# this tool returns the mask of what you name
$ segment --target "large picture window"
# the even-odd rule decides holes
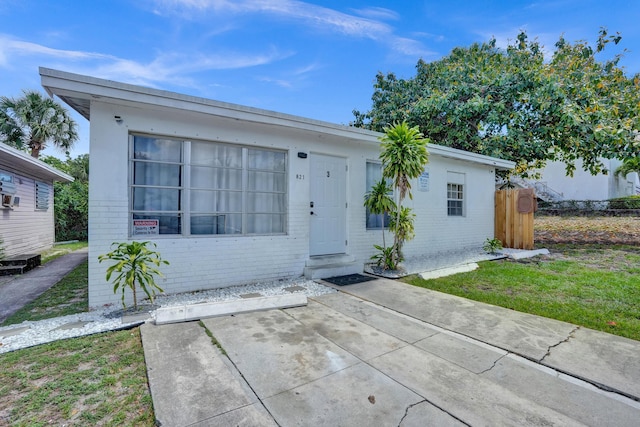
[[[382,167],[381,163],[375,162],[367,161],[366,166],[366,184],[367,192],[371,190],[375,184],[379,182],[382,178]],[[366,210],[366,229],[380,229],[384,225],[385,228],[389,226],[389,221],[390,219],[389,214],[374,214],[370,212],[368,208]],[[392,191],[388,195],[393,196]]]
[[[191,142],[140,136],[133,136],[132,219],[159,220],[159,234],[212,235],[283,234],[286,229],[286,163],[286,153],[282,151],[245,147],[230,144],[195,141]],[[136,153],[150,150],[158,153],[141,156]]]

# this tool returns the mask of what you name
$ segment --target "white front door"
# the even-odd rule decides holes
[[[346,253],[346,160],[342,158],[315,154],[311,154],[310,159],[311,177],[310,186],[310,256]]]

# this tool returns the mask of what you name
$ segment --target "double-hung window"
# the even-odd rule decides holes
[[[372,190],[372,189],[382,178],[382,165],[378,162],[367,161],[366,166],[366,184],[367,192]],[[388,213],[382,214],[374,214],[370,212],[368,208],[366,210],[366,229],[379,229],[383,227],[388,227],[390,218]],[[393,195],[393,191],[388,194],[391,198]]]
[[[133,136],[132,214],[134,219],[160,220],[159,234],[212,235],[282,234],[286,232],[287,193],[286,152],[223,143],[198,141],[185,141],[139,136]],[[140,156],[138,148],[158,152]],[[165,148],[156,149],[160,145]]]
[[[447,172],[447,212],[448,216],[464,216],[464,182],[465,176],[463,173],[451,172]]]

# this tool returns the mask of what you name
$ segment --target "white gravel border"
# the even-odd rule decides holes
[[[120,316],[114,317],[115,312],[121,310],[118,306],[39,321],[26,321],[19,324],[4,327],[0,327],[0,354],[57,340],[82,336],[130,327],[148,321],[152,321],[155,317],[155,311],[149,312],[149,319],[125,323]],[[290,294],[290,290],[284,289],[289,287],[300,286],[306,289],[298,291],[309,297],[337,292],[337,290],[303,278],[291,280],[282,280],[237,286],[204,291],[169,295],[158,295],[154,300],[154,304],[161,307],[168,307],[195,304],[207,302],[217,302],[241,299],[241,295],[253,293],[258,293],[264,296],[270,296]],[[88,322],[84,327],[69,329],[55,329],[61,326],[75,322]],[[3,337],[3,331],[16,329],[22,327],[30,327],[23,332],[12,336]],[[147,299],[140,303],[148,303]]]

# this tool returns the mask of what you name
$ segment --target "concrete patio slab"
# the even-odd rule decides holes
[[[202,427],[223,426],[246,427],[277,427],[278,425],[271,416],[260,403],[242,407],[196,423],[189,424],[189,427]]]
[[[415,346],[430,353],[447,360],[465,369],[478,374],[491,369],[499,359],[505,356],[509,352],[478,342],[474,342],[470,339],[461,336],[455,337],[444,333],[440,333],[416,342]]]
[[[413,343],[438,333],[438,330],[425,323],[391,310],[385,309],[379,305],[373,304],[362,299],[340,292],[314,297],[312,299],[332,309],[369,325],[383,332],[408,343]]]
[[[602,390],[580,378],[587,375],[614,383],[629,375],[632,391],[640,358],[640,343],[582,329],[562,323],[501,309],[398,283],[380,280],[363,284],[373,289],[359,289],[360,285],[351,285],[344,291],[367,296],[367,300],[343,292],[311,298],[308,306],[204,319],[205,329],[195,322],[160,326],[146,325],[142,327],[151,391],[159,423],[178,426],[195,425],[308,426],[362,425],[437,426],[484,425],[528,426],[548,425],[637,426],[640,418],[640,401],[627,394]],[[514,348],[531,351],[526,358],[492,345],[493,338],[502,345],[511,336],[515,341]],[[483,323],[483,315],[491,318],[485,324],[497,329],[478,334],[473,322]],[[228,353],[228,360],[206,334],[210,332]],[[548,342],[558,338],[568,326],[572,328],[563,339],[545,348]],[[545,365],[554,362],[563,367],[561,372]],[[445,329],[442,325],[460,327],[459,331]]]
[[[20,334],[23,332],[27,331],[32,328],[29,326],[22,326],[20,327],[16,327],[8,329],[0,330],[0,338],[9,337]]]
[[[544,364],[579,377],[588,379],[615,389],[640,400],[640,342],[584,328],[580,328],[575,331],[570,338],[550,350],[549,354],[543,360]]]
[[[220,351],[212,345],[211,339],[197,322],[158,326],[148,323],[141,326],[142,339],[147,367],[147,371],[157,423],[164,426],[186,426],[212,419],[231,411],[251,405],[258,402],[257,398],[243,382],[236,372],[226,365]],[[259,416],[247,411],[239,417]]]
[[[279,309],[270,311],[247,313],[224,317],[205,319],[203,323],[220,343],[256,393],[263,399],[299,386],[349,367],[360,362],[357,358],[335,344],[317,334],[310,328],[297,321]]]
[[[368,365],[361,363],[263,400],[265,405],[282,426],[398,426],[407,409],[424,400],[420,396]]]
[[[547,425],[577,426],[581,424],[552,409],[541,406],[534,402],[514,395],[511,391],[454,364],[415,347],[409,346],[384,355],[370,361],[372,366],[424,397],[427,401],[441,408],[446,408],[446,412],[471,426],[490,425],[536,426]]]
[[[468,427],[468,426],[448,413],[426,401],[423,401],[407,409],[405,417],[402,420],[398,427],[423,427],[427,426],[442,427]]]
[[[627,399],[619,399],[616,394],[600,390],[588,383],[560,374],[553,370],[513,355],[509,355],[500,359],[493,368],[483,373],[482,376],[510,391],[514,394],[528,400],[533,401],[564,414],[586,425],[603,426],[637,426],[640,419],[640,402],[631,401]]]
[[[426,280],[449,276],[460,273],[473,271],[479,268],[478,263],[469,263],[466,264],[449,267],[424,272],[420,273],[421,277]]]
[[[445,329],[457,332],[475,339],[535,360],[540,360],[546,355],[549,348],[565,340],[576,327],[570,324],[469,300],[459,297],[409,285],[386,279],[380,279],[374,282],[352,285],[343,291],[355,296],[405,314]]]
[[[292,294],[269,296],[261,296],[257,294],[238,300],[194,304],[160,308],[156,310],[156,324],[160,325],[164,324],[197,320],[216,316],[257,311],[300,306],[307,304],[307,298],[305,294]]]
[[[307,307],[289,309],[285,312],[318,334],[326,338],[360,359],[365,361],[407,345],[408,344],[357,320],[337,312],[316,302],[311,301]]]

